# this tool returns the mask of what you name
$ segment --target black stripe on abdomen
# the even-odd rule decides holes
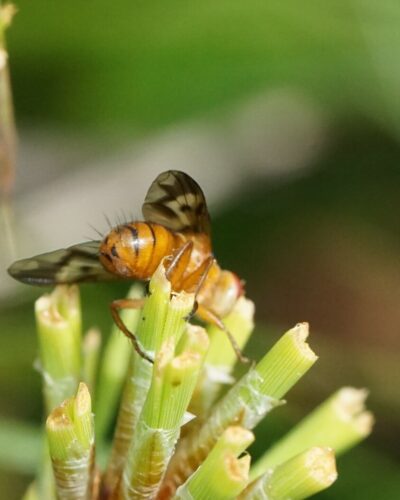
[[[132,236],[133,245],[136,257],[138,257],[140,249],[139,237],[137,229],[132,225],[126,225],[125,227],[131,232]]]

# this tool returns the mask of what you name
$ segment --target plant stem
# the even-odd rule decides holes
[[[317,357],[305,341],[308,335],[308,324],[299,324],[285,334],[262,359],[261,361],[238,381],[214,407],[205,423],[199,429],[195,428],[181,441],[177,451],[171,461],[163,488],[173,493],[176,487],[188,477],[206,457],[218,438],[229,425],[240,425],[247,429],[253,429],[264,416],[274,408],[282,403],[279,399],[301,378],[316,361]]]
[[[40,368],[43,376],[45,402],[47,413],[76,392],[80,376],[81,362],[81,315],[79,299],[79,291],[77,286],[58,286],[51,294],[40,297],[35,304],[36,320],[40,351]]]
[[[23,500],[39,500],[36,483],[34,480],[28,487],[22,499]]]
[[[256,366],[256,370],[261,377],[261,390],[263,394],[267,394],[278,399],[282,398],[312,366],[318,358],[310,348],[306,341],[309,334],[309,328],[307,323],[299,323],[285,334],[281,338],[261,360]]]
[[[2,6],[0,1],[0,189],[2,197],[7,198],[10,194],[13,186],[15,174],[16,142],[16,135],[12,96],[9,71],[8,56],[5,40],[5,30],[9,26],[16,11],[15,7],[11,4],[7,4]]]
[[[13,212],[11,202],[11,197],[15,179],[16,163],[16,156],[17,136],[15,124],[12,94],[7,51],[5,36],[5,31],[9,27],[16,12],[15,6],[10,3],[3,5],[0,0],[0,210],[3,226],[1,229],[3,239],[7,244],[10,257],[15,258],[16,253],[15,242],[15,237],[13,229]]]
[[[156,355],[160,349],[162,344],[171,337],[177,343],[186,326],[186,319],[193,307],[194,301],[194,295],[183,292],[171,297],[171,285],[166,276],[162,263],[153,276],[149,284],[150,295],[147,297],[138,326],[137,335],[145,351]],[[134,351],[130,363],[128,376],[124,388],[110,460],[104,483],[105,495],[113,491],[120,480],[130,445],[133,440],[138,420],[152,380],[153,365],[141,357]]]
[[[177,500],[191,498],[198,500],[228,500],[237,496],[247,484],[250,461],[250,457],[247,455],[241,458],[237,458],[254,440],[253,433],[240,427],[233,426],[226,429],[205,460],[200,466],[181,487],[179,487],[174,498]]]
[[[100,369],[95,401],[96,425],[96,442],[102,443],[114,417],[117,410],[117,406],[127,374],[132,351],[130,342],[120,331],[114,323],[103,354]],[[130,331],[135,332],[141,315],[141,311],[133,309],[126,309],[121,312],[121,319]],[[140,284],[134,284],[130,289],[128,293],[127,298],[139,299],[143,297],[143,286]]]
[[[255,481],[249,485],[239,498],[241,500],[301,500],[313,495],[329,487],[336,480],[337,476],[335,458],[332,449],[328,448],[314,447],[288,460],[268,471]]]
[[[223,384],[232,383],[231,373],[236,362],[237,358],[226,334],[213,325],[206,328],[210,338],[210,348],[207,354],[205,364],[189,408],[189,411],[196,415],[196,426],[205,417],[217,398]],[[254,303],[244,297],[240,297],[233,310],[224,320],[224,324],[234,337],[240,349],[244,347],[254,327],[253,317],[254,317]]]
[[[83,341],[83,356],[82,377],[92,394],[94,394],[96,379],[96,377],[99,360],[101,344],[101,334],[99,330],[95,328],[91,328],[85,335]]]
[[[91,497],[93,482],[94,430],[90,396],[89,392],[85,384],[80,383],[76,397],[65,401],[51,412],[47,420],[46,425],[50,454],[56,481],[57,497],[61,500],[85,500]]]
[[[178,438],[184,415],[192,395],[209,343],[208,337],[205,331],[195,327],[189,327],[184,335],[187,338],[182,341],[186,346],[185,350],[178,355],[174,355],[174,340],[171,336],[165,343],[158,355],[154,368],[152,382],[138,424],[134,442],[129,452],[123,478],[123,497],[129,499],[152,498],[157,491]]]
[[[261,457],[251,469],[251,478],[254,479],[264,473],[270,468],[313,446],[323,446],[332,448],[338,456],[369,435],[372,429],[373,417],[371,413],[365,410],[364,403],[368,393],[364,390],[349,387],[340,389],[318,407],[293,428],[289,433],[280,440]]]
[[[35,303],[35,310],[40,356],[40,363],[39,368],[42,375],[44,399],[47,414],[76,392],[80,376],[81,362],[81,314],[79,298],[79,291],[77,286],[60,286],[55,288],[51,294],[40,297]],[[52,475],[49,453],[45,441],[37,486],[40,498],[53,499],[54,483]]]

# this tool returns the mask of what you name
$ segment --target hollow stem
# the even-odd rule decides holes
[[[260,362],[239,380],[213,408],[208,418],[199,429],[195,428],[181,441],[177,451],[171,461],[163,487],[165,491],[174,492],[176,487],[188,477],[206,457],[226,428],[232,425],[240,425],[247,429],[252,429],[274,408],[282,403],[279,398],[283,397],[286,393],[308,370],[315,362],[317,358],[306,342],[308,334],[308,324],[299,324],[285,334],[260,361]]]
[[[371,413],[365,410],[365,401],[367,394],[366,390],[347,387],[341,389],[335,393],[306,417],[262,456],[251,469],[251,478],[254,479],[264,473],[271,467],[277,465],[308,448],[315,446],[331,447],[339,455],[362,440],[370,434],[373,424],[373,417]]]
[[[210,346],[201,375],[189,408],[190,411],[197,416],[196,423],[200,422],[207,414],[209,410],[214,403],[223,385],[228,383],[232,383],[231,373],[236,362],[237,358],[226,334],[213,325],[206,328],[210,338]],[[244,297],[240,297],[233,310],[224,320],[224,324],[234,337],[240,349],[243,349],[254,327],[254,303]]]
[[[131,346],[129,340],[123,335],[115,324],[113,324],[109,338],[105,347],[101,362],[95,401],[96,425],[96,442],[102,443],[116,413],[118,403],[126,377],[132,352]],[[121,319],[130,331],[135,332],[137,329],[139,320],[141,316],[141,311],[133,309],[126,309],[121,312]],[[128,293],[127,298],[139,299],[143,297],[143,286],[140,284],[134,284],[130,289]]]
[[[162,345],[170,339],[177,343],[185,328],[187,318],[193,307],[194,301],[194,296],[184,292],[171,296],[171,285],[166,277],[162,263],[153,276],[149,284],[150,294],[146,300],[137,329],[138,338],[146,352],[156,356]],[[138,421],[152,380],[153,365],[133,351],[122,397],[110,460],[104,483],[104,489],[106,493],[114,491],[121,478],[129,448],[134,439]]]
[[[12,19],[16,12],[15,7],[11,4],[1,5],[0,1],[0,193],[3,198],[2,203],[10,194],[13,186],[15,174],[16,144],[16,132],[14,118],[13,104],[10,80],[8,60],[8,53],[6,48],[5,35],[6,28],[11,24]]]
[[[154,368],[151,386],[146,399],[138,424],[134,442],[129,452],[123,478],[123,497],[131,499],[136,498],[149,498],[154,496],[158,489],[179,436],[185,412],[192,396],[209,343],[207,333],[198,327],[189,327],[184,335],[184,351],[174,356],[175,340],[171,337],[166,341],[158,355]]]
[[[28,487],[25,492],[23,498],[22,496],[22,500],[39,500],[39,494],[38,496],[37,486],[35,481],[33,481]]]
[[[331,486],[337,477],[336,464],[333,450],[329,448],[315,447],[302,452],[296,456],[269,470],[247,487],[243,493],[239,496],[239,500],[301,500],[313,495]]]
[[[40,369],[43,379],[45,405],[48,413],[66,399],[76,392],[80,376],[81,362],[81,313],[78,287],[57,286],[51,294],[40,297],[35,304],[35,311],[40,353]]]
[[[197,500],[228,500],[237,496],[247,484],[250,461],[249,454],[237,459],[254,440],[254,436],[252,432],[237,426],[233,426],[226,429],[205,460],[200,466],[181,487],[179,487],[174,498],[176,500],[183,500],[189,498],[194,498]]]
[[[99,360],[101,344],[101,334],[99,330],[95,328],[90,328],[83,338],[83,355],[82,378],[93,395],[95,391],[96,377]]]
[[[50,452],[56,484],[57,497],[62,500],[83,500],[91,497],[93,482],[93,456],[94,430],[90,396],[89,392],[85,384],[81,383],[76,396],[65,401],[51,412],[46,423],[46,428]]]

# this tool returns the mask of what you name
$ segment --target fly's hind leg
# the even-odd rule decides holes
[[[197,297],[203,286],[208,275],[208,274],[215,262],[214,256],[209,256],[192,274],[188,276],[184,283],[185,288],[190,288],[195,286],[195,297]]]
[[[186,320],[190,320],[197,312],[198,306],[197,297],[200,291],[204,284],[208,274],[215,261],[214,257],[210,256],[200,264],[201,265],[197,268],[183,280],[182,289],[188,291],[193,290],[195,297],[195,302],[192,310],[187,317]]]
[[[187,319],[189,319],[195,314],[201,319],[207,323],[214,325],[225,332],[239,361],[243,363],[248,363],[252,361],[243,355],[235,339],[223,322],[220,317],[211,310],[196,301],[194,307]],[[214,256],[210,256],[203,261],[199,267],[183,280],[182,288],[186,290],[190,290],[194,289],[195,296],[196,298],[206,281],[208,274],[215,262]]]
[[[110,304],[111,313],[114,321],[117,326],[125,335],[131,341],[136,352],[143,358],[151,363],[154,363],[154,361],[150,355],[146,353],[134,333],[130,332],[122,320],[120,316],[119,311],[126,309],[140,309],[144,306],[145,299],[121,299],[115,300]]]
[[[212,311],[206,307],[200,304],[197,309],[196,313],[198,317],[207,323],[211,324],[215,326],[224,332],[227,336],[238,359],[242,363],[249,363],[251,360],[243,355],[233,335],[227,328],[220,317]]]

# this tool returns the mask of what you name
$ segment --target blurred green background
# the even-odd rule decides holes
[[[258,454],[333,391],[346,384],[371,389],[368,405],[376,415],[375,431],[366,443],[338,460],[339,480],[320,499],[394,499],[399,497],[400,392],[398,388],[400,372],[400,141],[400,4],[394,0],[336,0],[293,2],[243,0],[190,2],[84,1],[57,2],[18,0],[19,13],[7,37],[20,142],[14,205],[15,253],[20,257],[78,242],[94,235],[89,223],[105,231],[104,213],[114,221],[124,210],[138,218],[145,190],[158,172],[171,168],[186,170],[200,183],[210,201],[215,252],[223,267],[234,270],[246,280],[247,293],[257,306],[257,329],[248,351],[251,356],[270,347],[282,332],[301,320],[311,322],[310,343],[321,359],[289,395],[287,407],[278,410],[257,429]],[[1,458],[0,485],[3,498],[19,498],[29,481],[36,461],[32,456],[41,417],[40,378],[32,367],[36,352],[32,301],[41,291],[14,284],[4,271],[13,258],[5,237],[0,240],[0,385],[1,415],[0,448],[8,450]],[[108,301],[123,296],[126,287],[118,285],[82,286],[85,325],[98,324],[105,333],[109,331]],[[27,433],[22,462],[13,458],[12,430],[22,422]]]

